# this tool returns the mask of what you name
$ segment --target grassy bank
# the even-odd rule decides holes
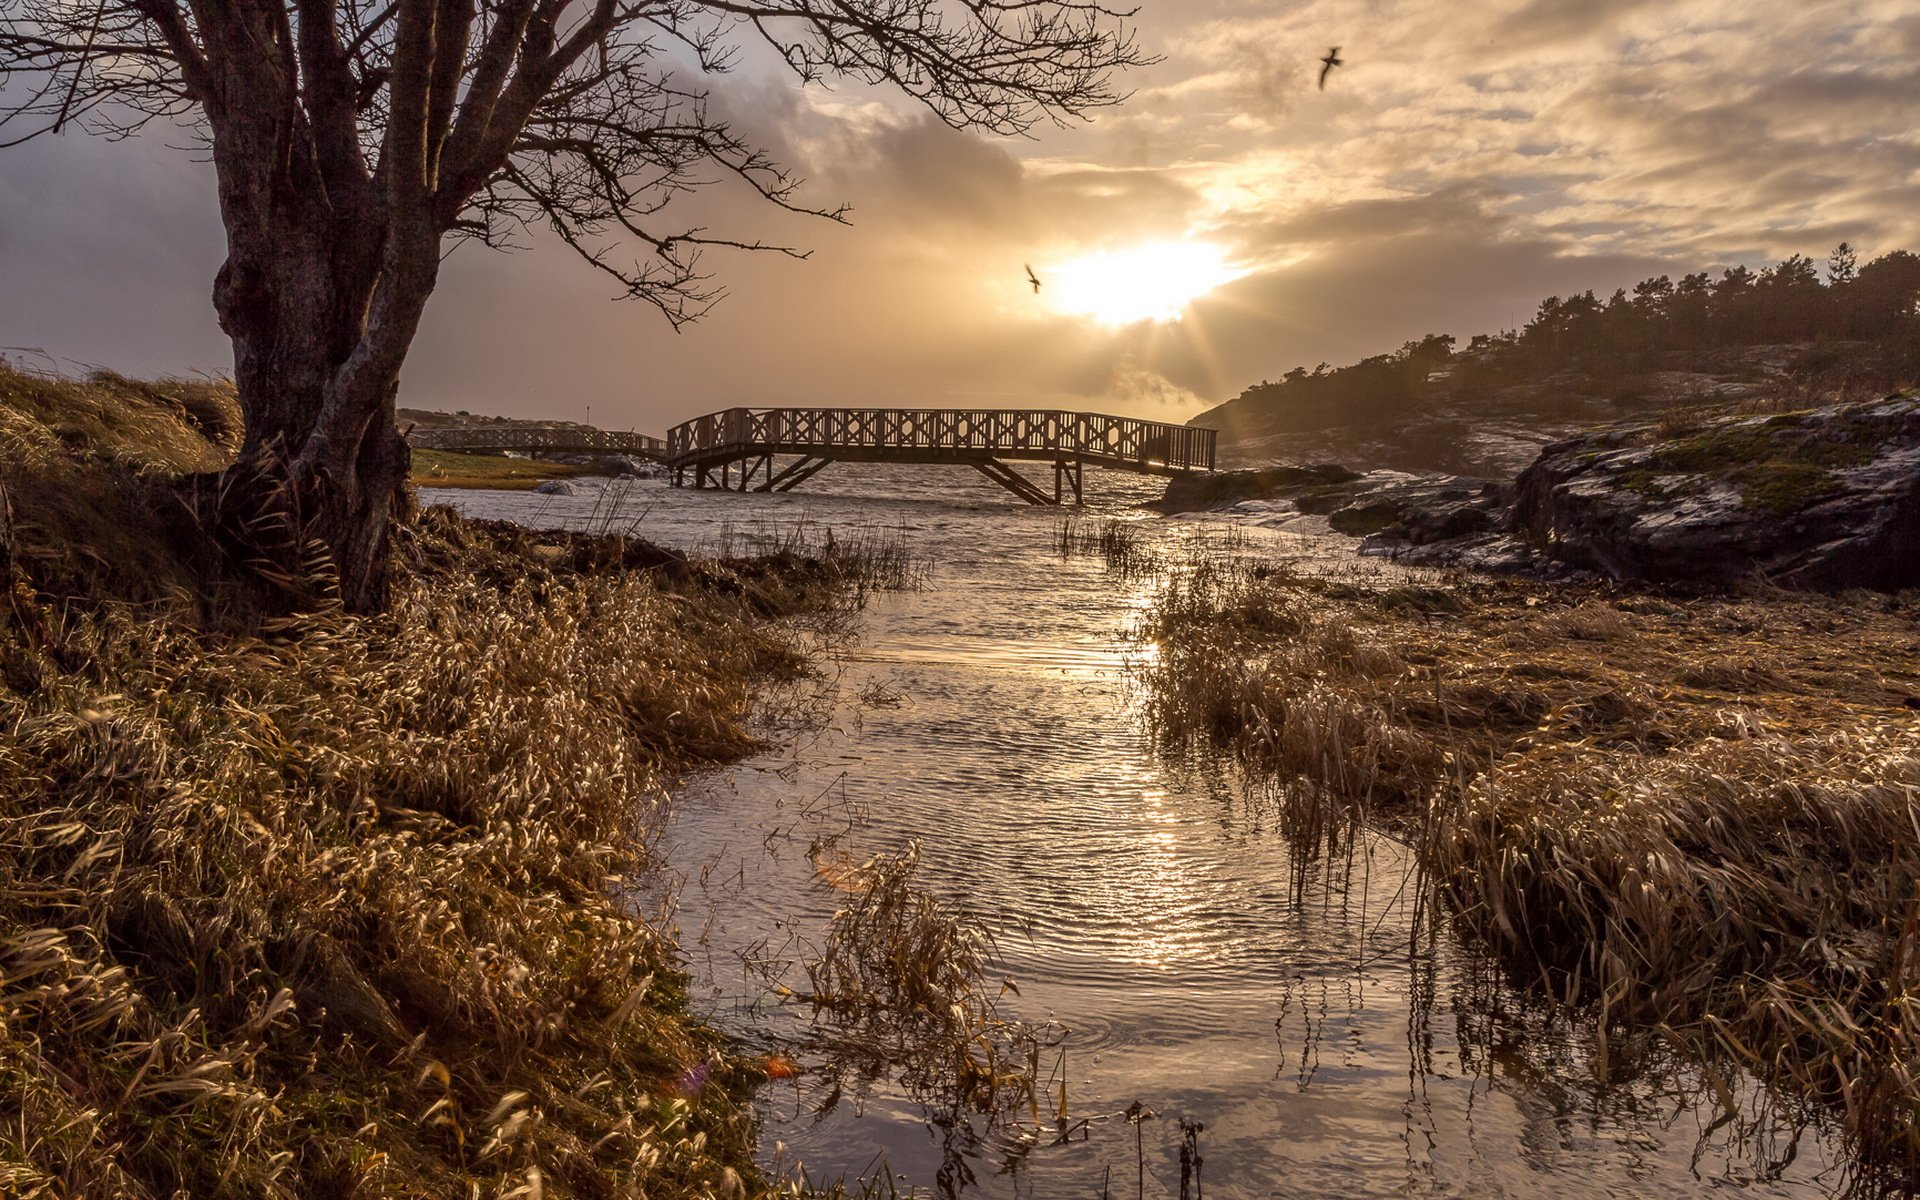
[[[575,478],[595,474],[591,467],[496,455],[476,454],[415,448],[412,455],[412,483],[417,487],[479,488],[510,490],[530,490],[546,480]]]
[[[1606,1031],[1665,1026],[1708,1059],[1733,1060],[1840,1115],[1869,1189],[1911,1190],[1920,1180],[1920,715],[1920,608],[1912,599],[1776,596],[1700,599],[1494,581],[1364,590],[1257,569],[1202,568],[1162,594],[1151,622],[1161,653],[1146,669],[1157,726],[1171,744],[1223,747],[1257,773],[1285,781],[1282,820],[1301,847],[1336,854],[1363,824],[1398,828],[1469,933],[1497,949],[1522,982],[1593,1016]],[[1594,1067],[1609,1070],[1604,1038]]]
[[[746,724],[760,684],[803,672],[806,661],[773,616],[838,602],[844,573],[831,563],[690,564],[646,546],[477,525],[431,510],[405,536],[393,611],[365,620],[327,612],[264,624],[194,588],[170,481],[224,462],[235,428],[229,395],[199,385],[53,382],[0,372],[0,1193],[22,1196],[726,1196],[761,1191],[750,1166],[754,1069],[687,1016],[672,952],[623,899],[648,879],[648,838],[673,778],[753,748]]]

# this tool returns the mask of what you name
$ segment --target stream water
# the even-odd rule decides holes
[[[985,1197],[1694,1196],[1729,1188],[1764,1198],[1835,1195],[1846,1183],[1838,1149],[1818,1129],[1796,1129],[1749,1081],[1708,1079],[1668,1058],[1655,1038],[1597,1068],[1591,1029],[1540,1009],[1419,905],[1407,852],[1378,835],[1337,863],[1298,863],[1271,821],[1270,796],[1218,764],[1172,760],[1156,751],[1127,659],[1152,652],[1128,637],[1162,578],[1114,572],[1100,555],[1061,555],[1058,512],[1025,507],[970,472],[838,466],[797,493],[771,496],[682,491],[640,482],[619,496],[428,492],[422,499],[535,525],[618,528],[687,548],[788,536],[796,527],[894,531],[933,565],[925,589],[874,596],[836,662],[829,719],[677,796],[663,841],[697,1005],[742,1039],[795,1057],[805,1069],[766,1088],[764,1154],[776,1169],[899,1191]],[[1034,1024],[1035,1102],[998,1118],[957,1114],[892,1071],[835,1071],[809,1007],[780,1001],[847,896],[822,882],[823,867],[918,846],[918,884],[993,930],[1007,988],[999,1012]],[[1159,519],[1132,506],[1158,491],[1152,481],[1090,472],[1086,521],[1125,520],[1172,570],[1201,552],[1287,559],[1302,569],[1361,573],[1388,569],[1353,558],[1351,542],[1258,507],[1204,519]],[[1182,1143],[1201,1160],[1182,1184]]]

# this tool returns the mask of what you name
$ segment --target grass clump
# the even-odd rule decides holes
[[[1637,597],[1508,581],[1455,584],[1458,604],[1388,602],[1313,583],[1220,568],[1169,585],[1146,629],[1159,649],[1143,666],[1155,728],[1169,744],[1221,746],[1256,773],[1282,780],[1283,822],[1305,851],[1333,852],[1367,822],[1401,831],[1460,922],[1553,998],[1595,1012],[1604,1031],[1664,1028],[1705,1057],[1727,1057],[1839,1115],[1868,1191],[1920,1188],[1920,765],[1920,659],[1914,658],[1913,602],[1770,595],[1707,599]]]
[[[811,849],[820,882],[845,894],[817,954],[804,964],[809,987],[789,999],[813,1007],[816,1019],[796,1050],[826,1059],[815,1085],[817,1111],[830,1111],[845,1092],[897,1069],[901,1086],[925,1109],[942,1147],[936,1179],[942,1194],[957,1195],[976,1180],[968,1156],[995,1137],[1030,1145],[1049,1137],[1065,1143],[1073,1132],[1064,1075],[1042,1076],[1042,1054],[1059,1046],[1056,1027],[1016,1021],[1000,1014],[1001,1001],[1018,990],[1012,979],[994,973],[999,960],[992,935],[983,923],[931,893],[918,879],[918,844],[851,864],[828,838]],[[1023,1113],[1033,1124],[1018,1128]],[[1049,1085],[1059,1087],[1056,1104]]]
[[[217,470],[227,465],[238,450],[243,427],[237,397],[230,383],[218,380],[165,379],[139,382],[108,371],[96,371],[77,381],[35,374],[0,361],[0,442],[14,471],[24,466],[50,467],[72,450],[82,450],[90,457],[143,473],[183,474]]]
[[[0,771],[0,1191],[11,1196],[732,1196],[757,1186],[751,1162],[753,1068],[687,1016],[673,951],[625,899],[651,869],[649,838],[671,779],[755,748],[746,724],[758,683],[805,670],[805,658],[769,616],[838,597],[832,576],[774,565],[696,563],[627,541],[484,526],[432,509],[402,535],[392,611],[365,619],[327,611],[270,621],[206,621],[206,603],[156,588],[115,595],[130,573],[118,542],[57,546],[74,515],[40,485],[62,480],[96,503],[125,505],[138,551],[163,564],[170,547],[136,517],[144,479],[205,468],[222,452],[184,405],[170,414],[122,383],[130,413],[94,400],[99,380],[32,391],[8,374],[0,430],[30,452],[0,462]],[[59,437],[63,397],[75,403],[77,441]]]
[[[141,384],[104,371],[76,381],[37,375],[0,362],[0,564],[12,559],[50,590],[71,595],[107,594],[129,600],[177,603],[200,599],[201,581],[211,573],[196,558],[205,546],[174,483],[180,477],[223,469],[238,451],[241,427],[238,403],[230,384],[176,379]]]
[[[1162,565],[1161,556],[1143,535],[1140,522],[1109,519],[1096,522],[1077,517],[1062,518],[1056,528],[1056,546],[1061,559],[1068,559],[1078,556],[1095,556],[1103,559],[1108,569],[1124,577],[1135,577],[1150,574]]]

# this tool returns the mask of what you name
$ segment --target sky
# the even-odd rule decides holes
[[[661,431],[681,419],[733,405],[1060,407],[1182,420],[1298,365],[1341,364],[1437,331],[1466,336],[1523,325],[1543,297],[1741,262],[1756,268],[1797,252],[1821,260],[1843,239],[1868,258],[1920,244],[1920,0],[1140,0],[1138,39],[1161,60],[1122,79],[1131,98],[1086,122],[1006,140],[953,131],[903,99],[867,88],[803,88],[755,58],[711,82],[716,107],[806,181],[798,199],[819,207],[852,206],[846,226],[790,215],[718,187],[694,197],[683,216],[720,234],[804,246],[809,258],[714,250],[702,262],[728,297],[679,334],[647,305],[613,299],[609,283],[548,238],[507,255],[468,245],[451,254],[402,377],[402,405]],[[0,151],[0,354],[72,372],[99,364],[131,374],[223,372],[231,362],[209,296],[223,253],[211,168],[177,132],[112,143],[72,133]],[[1319,58],[1337,44],[1344,63],[1318,91]]]

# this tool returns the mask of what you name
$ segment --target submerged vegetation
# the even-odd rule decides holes
[[[616,537],[544,535],[426,512],[406,529],[390,613],[254,615],[238,597],[193,593],[194,570],[169,562],[165,482],[230,454],[231,398],[217,388],[50,381],[0,375],[0,991],[0,1190],[11,1196],[730,1196],[755,1188],[749,1089],[761,1073],[688,1018],[672,951],[623,898],[650,870],[648,838],[673,777],[747,752],[755,683],[808,669],[791,633],[764,618],[844,603],[844,562],[699,563]]]
[[[1522,981],[1595,1015],[1603,1032],[1595,1063],[1604,1075],[1608,1034],[1664,1026],[1708,1061],[1732,1061],[1839,1114],[1870,1190],[1912,1190],[1920,1178],[1920,703],[1920,634],[1912,601],[1755,596],[1703,600],[1507,582],[1411,584],[1374,591],[1295,578],[1276,568],[1209,566],[1178,576],[1161,595],[1146,628],[1159,653],[1143,665],[1155,727],[1170,744],[1224,747],[1255,773],[1282,781],[1282,815],[1292,840],[1306,852],[1337,856],[1366,826],[1399,829],[1462,926],[1498,951]]]

